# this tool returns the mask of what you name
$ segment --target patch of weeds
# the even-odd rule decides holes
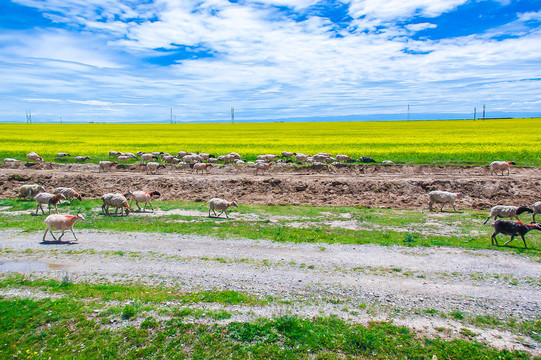
[[[136,317],[138,311],[137,310],[134,305],[125,305],[122,311],[122,316],[121,314],[122,319],[127,320],[129,320]]]
[[[479,335],[479,334],[476,333],[470,330],[465,328],[461,328],[459,333],[465,337],[472,339]]]
[[[412,232],[407,232],[404,236],[403,242],[407,244],[413,244],[415,242],[416,238],[416,234],[410,233]]]
[[[463,320],[464,318],[464,316],[460,311],[456,310],[452,312],[449,315],[454,318],[458,320]]]
[[[159,322],[154,318],[150,316],[151,317],[147,317],[145,320],[144,319],[140,326],[143,329],[153,329],[158,327],[159,326]]]

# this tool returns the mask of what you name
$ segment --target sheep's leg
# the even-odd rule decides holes
[[[492,245],[494,245],[498,246],[496,235],[499,233],[495,231],[492,235],[491,237],[492,243]]]
[[[139,205],[137,199],[136,201],[136,205],[138,208],[140,212],[141,210],[141,209]]]
[[[49,230],[52,236],[55,241],[59,241],[55,236],[53,232],[52,228],[49,228]]]
[[[536,213],[533,213],[533,218],[532,219],[534,223],[536,222],[535,217]]]
[[[223,209],[221,213],[216,216],[219,217],[224,213],[224,211]],[[227,214],[226,215],[227,217]]]
[[[224,212],[225,212],[226,218],[228,218],[227,212],[227,208]]]
[[[429,211],[432,212],[433,210],[433,205],[432,201],[429,201],[429,205],[428,203],[429,207]]]
[[[71,231],[76,241],[78,241],[78,239],[75,234],[73,230],[73,228],[70,228]]]
[[[62,229],[62,234],[61,235],[58,239],[58,241],[61,241],[61,239],[64,235],[65,231],[63,230]]]
[[[45,231],[45,233],[44,233],[42,241],[45,242],[46,240],[45,239],[46,235],[49,230],[49,229],[48,227]]]
[[[504,242],[504,246],[505,246],[513,240],[515,236],[513,235],[512,235],[510,240],[508,240],[505,244]]]
[[[36,215],[39,215],[39,209],[40,205],[38,202],[36,209]]]
[[[440,209],[440,212],[443,212],[443,208],[445,204],[446,203],[443,203]]]
[[[522,239],[524,244],[524,247],[527,248],[527,247],[524,235],[521,234]]]
[[[486,224],[491,217],[489,216],[485,221],[483,224]]]
[[[454,204],[452,204],[454,212],[458,212],[457,211]]]

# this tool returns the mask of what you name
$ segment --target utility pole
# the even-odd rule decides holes
[[[170,108],[170,119],[172,125],[173,123],[173,115],[172,108]]]
[[[483,106],[483,110],[482,117],[484,121],[485,119],[485,114],[486,108],[486,104],[484,104]]]
[[[476,119],[476,107],[474,107],[474,111],[473,118],[474,122]]]
[[[410,104],[408,104],[407,107],[407,119],[409,122],[410,118]]]
[[[26,111],[26,122],[31,124],[32,122],[32,116],[30,111]]]
[[[60,115],[59,119],[60,117],[60,124],[62,124],[62,117]]]
[[[233,125],[234,123],[234,107],[231,107],[231,121]]]

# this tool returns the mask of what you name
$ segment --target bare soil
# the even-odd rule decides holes
[[[7,198],[17,197],[20,185],[28,183],[38,183],[50,190],[59,186],[73,187],[87,198],[98,198],[106,192],[115,192],[133,189],[158,190],[162,195],[161,200],[207,201],[214,197],[220,197],[248,204],[272,204],[348,206],[359,206],[406,209],[426,208],[428,200],[427,193],[433,190],[461,191],[466,198],[456,203],[462,208],[487,209],[497,204],[530,205],[541,198],[541,168],[511,168],[511,176],[491,176],[488,167],[468,166],[406,166],[358,165],[298,167],[290,164],[274,167],[265,175],[256,175],[253,168],[233,165],[213,167],[209,174],[193,174],[190,169],[165,168],[158,174],[147,174],[144,166],[139,164],[121,165],[109,172],[99,173],[96,164],[71,164],[39,163],[28,167],[21,163],[12,169],[4,163],[0,169],[0,197]]]
[[[0,259],[0,272],[17,271],[75,281],[112,281],[170,285],[185,291],[230,289],[278,299],[266,306],[224,306],[235,315],[227,321],[245,321],[262,316],[297,314],[304,316],[336,315],[362,324],[375,320],[390,321],[413,328],[426,335],[452,338],[469,337],[502,348],[528,351],[537,356],[541,355],[541,344],[530,338],[502,329],[483,328],[467,320],[477,316],[491,316],[505,323],[508,318],[532,320],[541,318],[541,264],[528,258],[495,250],[468,250],[449,248],[384,247],[371,245],[287,244],[237,239],[233,240],[173,234],[124,233],[96,231],[80,231],[76,229],[80,242],[71,244],[41,244],[42,234],[13,230],[0,231],[0,248],[4,250]],[[485,209],[497,204],[529,205],[540,199],[541,170],[537,168],[512,168],[510,176],[493,176],[486,167],[396,166],[364,166],[276,167],[269,174],[256,176],[252,168],[232,166],[216,166],[208,175],[192,174],[190,170],[167,168],[161,174],[147,175],[144,167],[137,165],[117,168],[108,173],[99,173],[96,164],[66,165],[45,163],[27,167],[21,164],[14,168],[0,167],[0,198],[15,198],[21,184],[40,183],[50,190],[58,186],[69,186],[78,190],[87,198],[99,198],[103,193],[137,189],[155,189],[161,192],[163,200],[205,201],[216,196],[253,204],[277,204],[388,207],[403,209],[427,209],[427,192],[437,189],[463,192],[466,198],[456,203],[459,208]],[[52,295],[6,289],[0,295],[31,297]],[[449,315],[456,310],[468,316],[465,321]],[[63,240],[73,239],[68,232]]]

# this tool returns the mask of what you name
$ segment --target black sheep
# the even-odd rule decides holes
[[[498,246],[496,235],[499,234],[510,235],[511,239],[504,244],[504,246],[513,240],[515,236],[521,236],[524,243],[524,247],[527,248],[526,242],[524,236],[527,233],[532,230],[537,230],[541,231],[541,223],[526,224],[521,221],[513,221],[497,219],[493,224],[495,230],[491,237],[492,245]]]

